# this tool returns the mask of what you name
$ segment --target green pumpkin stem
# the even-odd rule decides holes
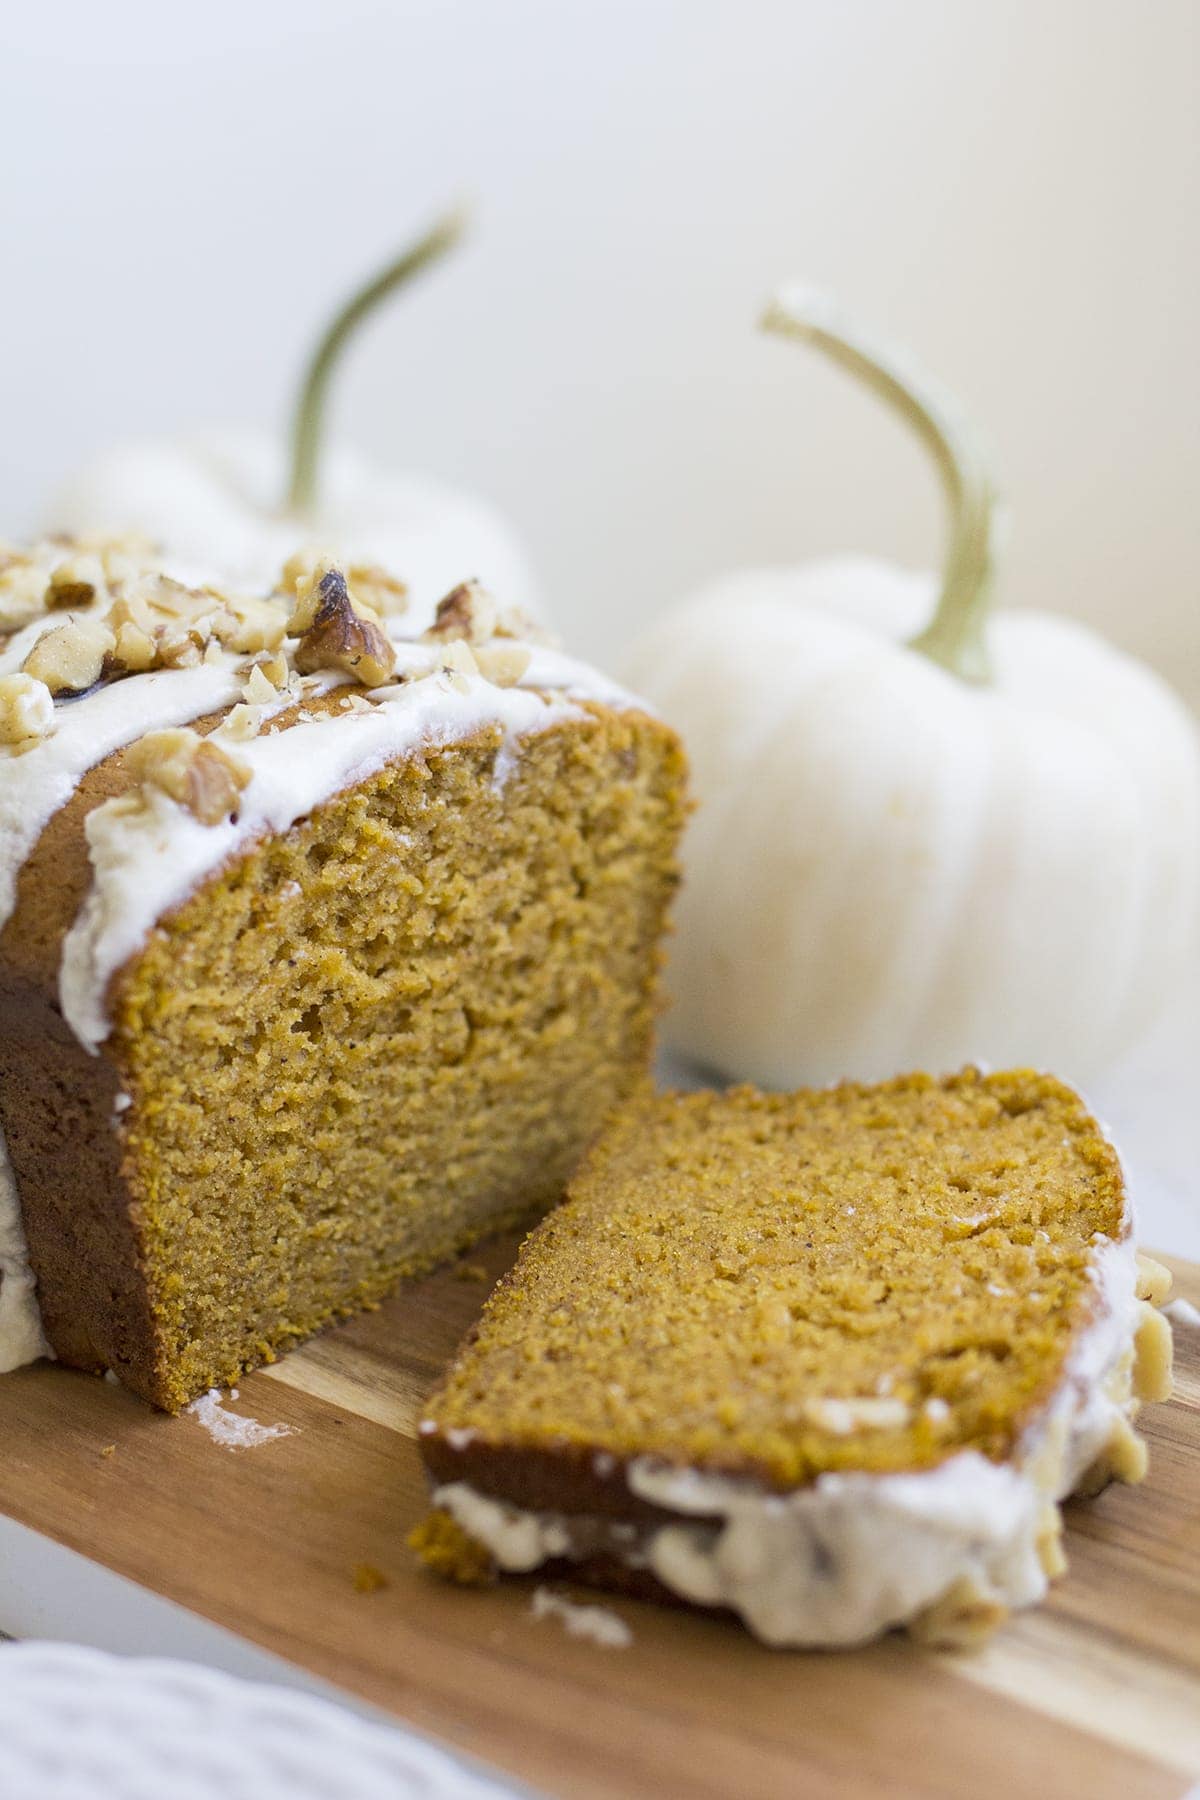
[[[974,431],[953,400],[936,383],[901,354],[878,346],[841,317],[835,304],[825,295],[805,287],[783,289],[769,305],[761,321],[764,329],[812,344],[871,388],[898,412],[922,440],[938,467],[949,506],[950,528],[938,603],[930,622],[909,644],[966,682],[986,683],[992,674],[985,635],[993,583],[996,496]]]
[[[298,515],[312,512],[318,491],[318,471],[326,397],[330,378],[345,346],[365,318],[390,295],[453,248],[461,238],[466,222],[465,210],[457,207],[440,218],[428,231],[362,287],[342,306],[323,334],[306,369],[293,419],[287,510]]]

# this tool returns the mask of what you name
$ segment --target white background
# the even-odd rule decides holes
[[[798,274],[836,287],[860,316],[907,343],[963,395],[991,436],[1015,516],[1006,598],[1081,613],[1200,693],[1200,367],[1195,350],[1200,310],[1200,9],[1189,0],[382,0],[208,0],[202,8],[139,0],[6,7],[0,73],[1,530],[22,530],[62,471],[109,440],[225,421],[282,424],[306,343],[329,306],[447,198],[466,189],[479,204],[472,247],[367,331],[336,398],[337,429],[385,457],[487,490],[517,517],[547,579],[553,608],[582,648],[612,658],[637,619],[721,568],[858,546],[919,563],[937,557],[940,522],[935,484],[901,430],[827,367],[752,330],[761,299],[779,277]]]

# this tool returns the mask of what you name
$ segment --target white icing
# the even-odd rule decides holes
[[[107,684],[82,697],[56,705],[54,732],[18,756],[6,756],[0,764],[0,927],[14,907],[18,874],[51,817],[70,799],[85,773],[99,761],[150,731],[181,725],[239,700],[245,677],[237,672],[246,659],[230,659],[186,669],[156,671]]]
[[[811,1487],[781,1497],[735,1480],[637,1463],[628,1472],[632,1492],[678,1513],[714,1515],[721,1524],[671,1524],[654,1531],[647,1546],[648,1563],[665,1586],[696,1603],[732,1608],[766,1643],[801,1646],[857,1644],[918,1614],[964,1577],[1012,1607],[1040,1599],[1046,1583],[1034,1543],[1041,1502],[1034,1487],[1013,1470],[969,1450],[930,1471],[906,1475],[823,1474]]]
[[[1054,1397],[1027,1433],[1012,1463],[997,1465],[973,1450],[958,1453],[929,1470],[901,1474],[827,1473],[805,1488],[781,1495],[752,1480],[675,1467],[645,1457],[628,1465],[630,1493],[680,1517],[642,1530],[635,1546],[623,1553],[609,1530],[607,1547],[635,1566],[650,1567],[666,1588],[697,1604],[730,1608],[766,1643],[799,1647],[845,1646],[864,1642],[924,1611],[965,1579],[1007,1608],[1024,1607],[1042,1598],[1048,1583],[1036,1548],[1047,1504],[1069,1494],[1102,1451],[1127,1404],[1109,1394],[1105,1385],[1131,1354],[1136,1311],[1133,1241],[1098,1244],[1091,1269],[1100,1293],[1094,1321],[1080,1334]],[[600,1521],[522,1511],[454,1482],[433,1495],[469,1534],[487,1546],[502,1569],[527,1571],[550,1559],[592,1548]],[[1055,1485],[1048,1489],[1037,1460],[1050,1444],[1061,1453]]]
[[[93,811],[85,822],[94,874],[92,888],[63,944],[59,989],[63,1015],[80,1041],[93,1052],[109,1033],[105,994],[112,975],[143,943],[156,922],[258,835],[284,831],[326,799],[407,754],[465,739],[484,726],[499,725],[504,733],[502,749],[512,759],[519,741],[577,715],[576,696],[629,705],[629,697],[579,662],[539,647],[520,685],[501,689],[481,677],[428,674],[437,656],[428,646],[399,643],[397,673],[423,676],[376,689],[368,707],[299,720],[283,731],[227,744],[229,751],[252,772],[235,814],[218,825],[205,825],[159,790],[149,789],[145,807],[135,812]]]
[[[575,1603],[539,1585],[533,1596],[530,1611],[537,1621],[549,1617],[558,1617],[569,1635],[587,1640],[607,1648],[627,1648],[633,1643],[633,1634],[627,1623],[611,1609],[599,1605]]]
[[[1178,1297],[1164,1306],[1161,1310],[1173,1323],[1196,1327],[1200,1327],[1200,1309],[1183,1297]]]
[[[434,1490],[433,1503],[449,1511],[463,1530],[490,1550],[500,1568],[510,1572],[527,1572],[550,1560],[570,1554],[572,1543],[571,1521],[561,1515],[525,1510],[480,1493],[466,1483],[449,1483]]]
[[[251,1448],[269,1441],[296,1434],[297,1428],[285,1424],[263,1425],[257,1421],[232,1412],[220,1405],[220,1390],[211,1389],[187,1407],[186,1411],[206,1430],[217,1444],[232,1450]],[[238,1398],[238,1390],[232,1389],[231,1398]]]
[[[29,1263],[18,1192],[3,1136],[0,1131],[0,1375],[52,1354],[44,1336],[36,1295],[35,1279]]]

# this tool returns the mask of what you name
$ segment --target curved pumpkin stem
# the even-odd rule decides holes
[[[297,402],[291,434],[291,457],[287,510],[302,514],[312,510],[317,498],[319,456],[327,391],[330,378],[346,344],[369,313],[418,273],[437,261],[460,241],[466,224],[466,210],[460,206],[444,214],[427,232],[351,296],[327,326],[307,366]]]
[[[879,346],[844,319],[831,297],[802,285],[780,289],[762,316],[763,329],[812,344],[880,395],[915,431],[937,464],[949,505],[950,529],[938,602],[932,620],[909,644],[963,680],[984,684],[991,676],[985,632],[993,584],[997,499],[975,432],[952,398],[902,353]]]

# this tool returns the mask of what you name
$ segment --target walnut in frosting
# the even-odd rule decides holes
[[[156,788],[186,808],[200,823],[210,826],[219,824],[236,811],[240,795],[252,777],[249,768],[210,738],[203,737],[187,726],[148,733],[126,751],[126,767],[144,788]]]
[[[397,680],[439,675],[460,692],[479,679],[503,688],[521,683],[530,665],[529,641],[543,637],[532,621],[499,605],[477,580],[460,583],[440,601],[434,623],[419,639],[432,651],[428,668],[396,675],[397,654],[388,623],[408,604],[406,584],[373,563],[338,559],[310,547],[298,551],[286,562],[272,594],[251,597],[211,583],[192,585],[162,572],[153,546],[140,537],[100,535],[48,539],[23,552],[0,544],[0,644],[20,631],[20,646],[7,663],[29,680],[5,698],[0,726],[0,750],[17,754],[50,733],[54,718],[47,705],[129,677],[243,658],[245,704],[275,709],[308,682],[340,677],[371,691]]]
[[[474,645],[486,642],[495,635],[498,619],[498,611],[495,601],[476,579],[457,584],[438,604],[434,622],[423,635],[426,642],[446,642],[462,640]]]
[[[153,567],[153,549],[141,539],[123,538],[51,541],[24,553],[0,552],[0,629],[16,629],[44,618],[47,626],[29,647],[21,668],[57,695],[83,692],[97,682],[155,670],[193,667],[225,651],[248,656],[278,650],[286,633],[286,614],[279,601],[234,595],[210,586],[188,586]]]
[[[455,685],[457,678],[469,673],[476,674],[498,686],[511,686],[518,683],[528,668],[532,656],[526,645],[512,642],[514,616],[502,613],[491,596],[476,579],[456,585],[438,604],[433,625],[422,635],[424,642],[448,646],[441,663]],[[450,649],[456,647],[470,651],[469,664],[461,655],[450,656]]]
[[[50,611],[88,608],[111,596],[114,587],[152,564],[154,547],[141,535],[103,533],[70,538],[52,536],[24,549],[0,542],[0,635],[13,633]]]
[[[300,639],[293,657],[296,669],[308,675],[323,670],[339,670],[354,676],[363,686],[377,687],[391,679],[395,666],[395,649],[386,633],[350,591],[344,573],[328,559],[321,559],[306,577],[298,579],[295,606],[286,626],[289,634]]]
[[[81,692],[91,687],[99,680],[107,658],[115,650],[116,638],[105,619],[85,615],[72,615],[40,636],[24,659],[22,672],[45,684],[52,695]]]
[[[12,747],[19,753],[50,734],[54,726],[53,699],[48,685],[26,673],[18,672],[0,678],[0,743]]]

